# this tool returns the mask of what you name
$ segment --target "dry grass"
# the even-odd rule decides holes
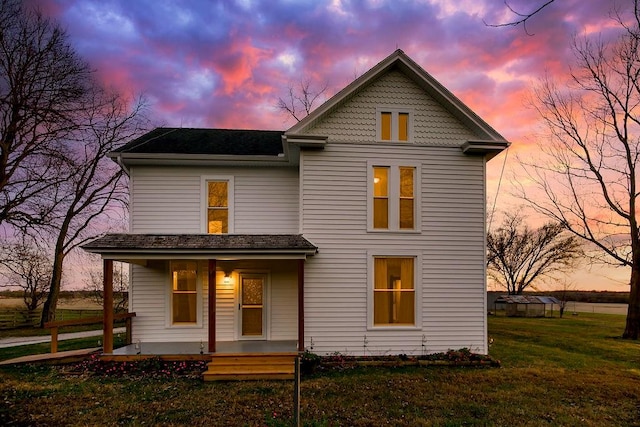
[[[360,368],[331,372],[305,378],[302,383],[302,416],[305,426],[368,426],[391,425],[424,426],[538,426],[543,425],[576,426],[621,426],[640,425],[640,344],[615,338],[622,332],[623,316],[589,314],[567,319],[524,319],[490,318],[490,334],[495,340],[491,353],[502,360],[503,368],[478,369],[433,367],[425,368]],[[191,378],[160,378],[152,376],[140,378],[94,376],[87,373],[71,375],[64,369],[44,365],[0,370],[0,425],[160,425],[221,426],[290,425],[292,410],[292,382],[207,383]]]
[[[62,309],[91,310],[98,310],[103,307],[94,300],[90,298],[75,298],[60,298],[58,304],[57,308]],[[24,308],[24,301],[20,298],[0,296],[0,310],[10,308]]]

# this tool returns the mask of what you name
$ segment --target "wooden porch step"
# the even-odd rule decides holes
[[[250,380],[289,380],[294,378],[295,363],[296,353],[275,353],[273,354],[214,354],[212,360],[208,365],[207,371],[202,374],[205,381]]]

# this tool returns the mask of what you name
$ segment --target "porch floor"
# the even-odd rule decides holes
[[[297,340],[283,340],[281,341],[225,341],[216,343],[216,353],[208,353],[208,342],[202,342],[203,347],[203,354],[213,355],[228,354],[267,353],[293,353],[297,352]],[[152,355],[201,355],[201,342],[141,342],[138,344],[132,344],[113,350],[112,355],[117,356]]]

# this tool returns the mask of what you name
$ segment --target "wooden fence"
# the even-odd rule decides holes
[[[30,327],[34,327],[40,324],[41,310],[37,310],[32,312],[20,308],[16,309],[8,309],[0,310],[0,329],[12,329]],[[89,318],[102,315],[102,310],[58,309],[56,312],[56,321],[62,321]]]

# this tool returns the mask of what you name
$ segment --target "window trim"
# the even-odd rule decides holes
[[[420,253],[416,251],[376,250],[369,250],[367,253],[367,330],[373,331],[406,330],[414,331],[423,329],[422,323],[422,257]],[[386,325],[374,325],[374,298],[375,276],[375,258],[414,258],[414,264],[413,268],[414,274],[414,325]]]
[[[167,265],[168,269],[165,275],[167,280],[165,304],[167,308],[165,311],[166,315],[165,323],[165,327],[169,329],[186,329],[203,328],[203,275],[207,270],[201,261],[189,259],[176,259],[168,262]],[[196,265],[196,323],[173,322],[173,305],[172,268],[173,264],[179,262],[194,262]]]
[[[228,188],[227,187],[228,219],[228,232],[225,234],[231,234],[235,232],[234,221],[234,177],[226,175],[207,175],[201,177],[201,226],[200,228],[202,233],[209,234],[207,225],[208,217],[208,182],[214,181],[223,182],[227,182]]]
[[[382,233],[413,234],[421,233],[421,164],[413,161],[393,160],[382,159],[380,160],[371,160],[367,161],[367,232],[372,233]],[[388,183],[388,204],[389,208],[388,217],[388,229],[374,228],[374,201],[374,167],[389,167]],[[410,167],[414,168],[414,228],[410,229],[406,228],[400,228],[399,208],[400,202],[400,167]]]
[[[381,143],[399,143],[404,144],[413,143],[414,127],[414,116],[416,112],[411,108],[384,106],[378,106],[376,109],[376,142]],[[382,122],[381,118],[383,113],[391,113],[391,140],[382,140]],[[399,140],[398,125],[399,122],[398,117],[400,113],[408,114],[407,127],[407,140]]]

